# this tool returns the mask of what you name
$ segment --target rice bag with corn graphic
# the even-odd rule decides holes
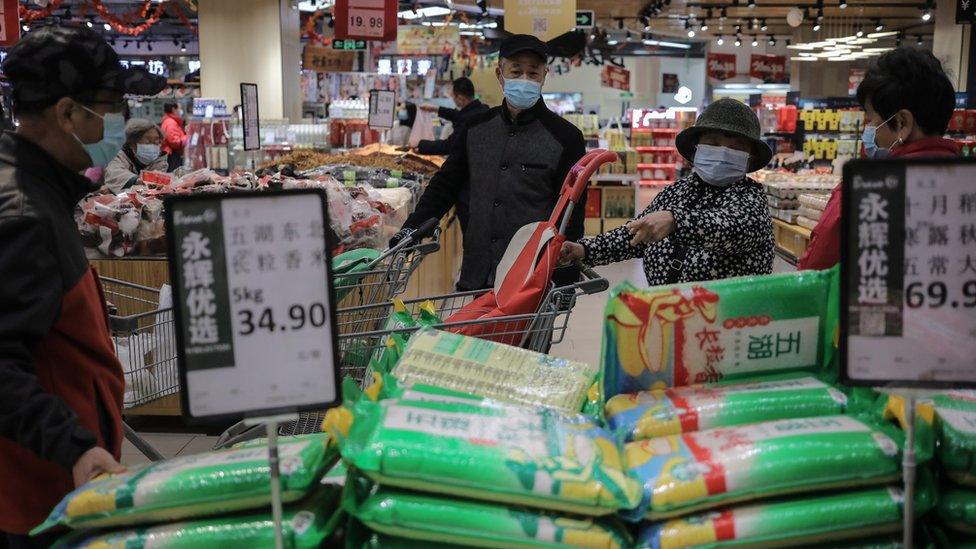
[[[58,525],[80,528],[90,528],[172,520],[218,514],[264,506],[270,503],[270,480],[267,444],[177,457],[133,468],[122,474],[100,476],[65,496],[34,533],[44,532]],[[290,502],[301,499],[312,489],[336,457],[335,449],[329,447],[327,434],[281,437],[279,449],[283,501]]]
[[[822,373],[832,359],[837,321],[838,294],[835,269],[748,277],[639,289],[625,283],[614,289],[606,307],[602,354],[604,392],[607,396],[717,381],[753,378],[759,375],[793,372]]]
[[[898,480],[900,473],[900,449],[903,442],[902,432],[892,425],[869,423],[850,416],[837,415],[811,418],[781,420],[736,427],[720,428],[629,443],[625,447],[625,458],[632,476],[643,482],[644,494],[640,507],[630,517],[664,518],[743,501],[778,495],[833,488],[847,488]]]
[[[586,416],[539,407],[533,408],[488,401],[475,403],[401,399],[374,401],[362,400],[353,407],[351,428],[348,435],[340,440],[340,452],[348,465],[383,485],[590,515],[603,515],[634,507],[640,501],[640,485],[625,474],[619,449],[612,437]]]

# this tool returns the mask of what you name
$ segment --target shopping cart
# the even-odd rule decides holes
[[[485,327],[481,337],[511,341],[519,341],[522,348],[546,353],[551,346],[563,340],[569,319],[579,296],[600,293],[608,289],[610,283],[591,269],[583,267],[580,282],[560,287],[551,287],[535,313],[447,323],[432,326],[437,329],[450,330],[479,323]],[[368,365],[370,358],[379,355],[385,347],[386,339],[393,333],[410,334],[420,328],[377,329],[373,319],[389,317],[393,312],[393,304],[386,303],[336,310],[340,364],[339,368],[343,377],[351,377],[363,387],[369,382]],[[481,290],[408,300],[403,302],[412,315],[416,316],[422,304],[431,301],[440,316],[447,317],[485,293]],[[307,412],[299,414],[299,420],[284,423],[279,429],[280,435],[294,435],[320,431],[325,412]],[[239,423],[222,434],[214,448],[222,448],[265,435],[264,426],[249,426]]]

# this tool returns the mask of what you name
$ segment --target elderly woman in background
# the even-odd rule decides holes
[[[167,157],[161,152],[161,144],[163,140],[163,134],[159,127],[146,119],[133,118],[128,121],[125,128],[126,142],[115,158],[106,167],[104,177],[104,186],[114,193],[119,193],[138,182],[140,172],[144,170],[166,172],[168,167]]]
[[[741,102],[725,98],[712,103],[700,115],[695,125],[678,134],[675,143],[679,153],[693,165],[692,174],[667,186],[637,218],[612,231],[576,242],[566,242],[561,251],[561,263],[580,261],[596,266],[641,257],[648,284],[655,285],[716,279],[738,276],[768,274],[772,272],[774,247],[771,221],[763,188],[745,174],[763,168],[773,155],[770,149],[761,139],[760,123],[753,110]]]

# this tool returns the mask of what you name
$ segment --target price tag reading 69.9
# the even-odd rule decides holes
[[[907,285],[905,291],[905,303],[910,308],[928,307],[933,309],[942,307],[961,308],[969,308],[976,307],[976,279],[964,281],[957,292],[952,292],[945,282],[937,281],[927,283],[919,282],[913,282]]]

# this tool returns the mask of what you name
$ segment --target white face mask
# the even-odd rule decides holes
[[[717,187],[728,187],[744,177],[747,171],[750,154],[742,151],[726,147],[698,144],[693,164],[693,171],[708,184]]]

